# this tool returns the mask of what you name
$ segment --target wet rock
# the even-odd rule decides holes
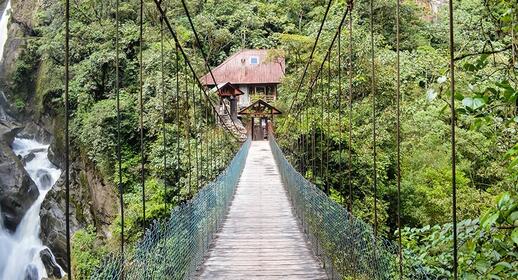
[[[40,252],[40,257],[45,267],[48,277],[61,278],[63,277],[62,272],[53,255],[49,248],[46,248],[41,251]]]
[[[51,135],[48,131],[36,124],[32,122],[26,124],[23,130],[18,133],[17,137],[29,139],[33,139],[41,143],[47,144],[51,142]]]
[[[14,154],[9,145],[14,137],[18,128],[10,128],[0,123],[0,211],[5,228],[14,231],[27,211],[39,195],[39,190],[30,177],[24,168],[21,160]]]
[[[28,163],[26,162],[28,162],[34,159],[35,158],[35,154],[32,152],[22,157],[21,159],[24,165]]]
[[[38,170],[36,175],[38,179],[40,187],[45,190],[46,190],[52,187],[52,178],[50,174],[47,170],[39,169],[41,170]]]
[[[59,156],[57,152],[56,151],[56,146],[55,142],[57,141],[53,141],[53,143],[49,146],[48,153],[48,158],[51,163],[58,167],[62,169],[62,161],[64,161],[63,156]]]
[[[26,267],[24,280],[38,280],[39,278],[39,276],[37,268],[32,264],[31,264]]]
[[[112,223],[118,213],[118,209],[116,189],[110,185],[106,185],[93,169],[85,162],[80,162],[76,159],[71,161],[70,184],[70,224],[72,233],[88,225],[95,225],[95,226],[100,237],[108,237],[110,224]],[[65,190],[64,177],[65,173],[63,172],[60,178],[49,192],[42,204],[40,215],[42,227],[40,233],[40,237],[44,244],[50,248],[54,255],[58,264],[66,271],[66,256],[65,215],[64,211],[65,207]]]

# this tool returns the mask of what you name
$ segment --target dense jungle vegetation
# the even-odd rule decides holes
[[[456,75],[457,89],[455,96],[458,116],[457,137],[457,178],[461,276],[466,279],[516,279],[518,275],[518,78],[517,45],[518,21],[517,2],[508,0],[455,0]],[[440,6],[438,14],[432,14],[427,1],[404,0],[401,13],[402,203],[403,244],[427,269],[444,278],[451,277],[451,176],[447,6]],[[307,171],[306,177],[329,192],[332,199],[346,206],[348,199],[348,149],[352,150],[353,213],[364,220],[373,224],[372,159],[372,104],[370,66],[369,1],[355,1],[353,14],[353,42],[348,42],[349,32],[345,27],[341,37],[342,64],[327,65],[310,104],[303,111],[304,121],[298,125],[282,126],[287,118],[276,120],[277,137],[293,163],[293,144],[303,135],[310,136],[316,130],[316,153],[329,157],[322,170],[317,158],[317,169]],[[293,101],[296,89],[328,2],[321,0],[249,0],[189,0],[190,10],[212,67],[242,48],[262,48],[277,49],[272,55],[285,54],[287,71],[276,106],[286,112]],[[72,138],[75,154],[90,159],[101,175],[113,188],[117,187],[115,100],[115,1],[81,0],[72,2],[71,82]],[[175,46],[168,32],[164,44],[166,75],[166,150],[170,160],[169,172],[164,177],[161,91],[160,20],[154,1],[145,1],[143,60],[146,180],[149,221],[165,217],[168,209],[192,196],[199,187],[195,178],[191,180],[188,165],[197,166],[188,152],[204,142],[186,141],[184,116],[192,114],[182,102],[180,112],[176,112],[174,78]],[[379,225],[383,236],[393,239],[396,231],[396,103],[395,1],[374,0],[374,20],[375,41],[378,201]],[[125,0],[120,2],[120,75],[121,83],[123,183],[126,207],[126,226],[130,243],[141,237],[139,112],[138,107],[139,72],[139,0]],[[36,62],[41,61],[42,80],[38,81],[38,107],[62,117],[64,20],[62,0],[39,14],[37,27],[17,68],[16,81],[20,88]],[[85,279],[106,252],[117,250],[119,219],[113,223],[111,237],[99,241],[93,226],[74,233],[73,268],[76,279]],[[166,0],[163,5],[199,76],[205,74],[205,68],[180,1]],[[311,79],[322,60],[346,6],[346,1],[338,0],[332,7],[308,74]],[[218,134],[218,158],[208,175],[197,171],[197,179],[206,182],[222,170],[237,147],[226,140],[220,128],[207,131],[200,125],[187,133]],[[348,49],[350,43],[353,47],[352,68],[353,80],[352,103],[352,146],[348,147]],[[303,97],[310,82],[307,78],[301,92]],[[172,187],[164,192],[163,180]],[[321,102],[325,102],[325,115],[321,111]],[[339,119],[339,102],[344,107]],[[336,63],[336,47],[331,54]],[[18,103],[23,107],[23,97]]]

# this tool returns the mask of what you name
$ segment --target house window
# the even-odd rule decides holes
[[[259,58],[254,56],[255,57],[251,57],[250,59],[250,63],[251,65],[255,65],[259,64]]]
[[[260,95],[265,95],[266,93],[266,88],[263,86],[256,86],[255,89],[255,94]]]

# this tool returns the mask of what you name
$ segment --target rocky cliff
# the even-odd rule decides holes
[[[11,144],[16,133],[22,129],[12,122],[8,124],[4,121],[0,121],[0,216],[0,221],[3,221],[3,227],[13,232],[21,221],[24,215],[37,198],[39,194],[38,189],[25,170],[21,161],[13,152],[9,146]]]
[[[16,134],[37,139],[38,141],[51,144],[49,158],[57,166],[64,168],[64,128],[61,102],[52,103],[61,96],[63,84],[59,77],[60,70],[47,69],[45,60],[30,51],[32,40],[38,36],[34,30],[43,23],[38,21],[37,14],[59,0],[11,0],[12,14],[8,29],[9,35],[3,53],[3,62],[0,66],[0,87],[5,93],[4,108],[14,120],[0,119],[0,201],[1,219],[7,228],[14,230],[27,210],[38,195],[38,190],[24,169],[22,161],[14,155],[9,146]],[[73,232],[88,225],[95,225],[100,237],[108,237],[109,233],[108,227],[112,222],[117,214],[118,205],[114,187],[108,186],[93,167],[91,162],[77,150],[72,149],[71,160],[71,228]],[[64,268],[66,255],[65,222],[65,189],[63,175],[43,202],[41,212],[41,239],[54,253],[59,264]],[[50,99],[45,97],[51,90],[54,98]],[[5,4],[0,0],[0,8]],[[49,85],[55,86],[49,91]]]

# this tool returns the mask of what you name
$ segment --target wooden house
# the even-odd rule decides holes
[[[235,95],[237,103],[239,109],[249,106],[254,101],[261,99],[267,102],[272,102],[277,98],[278,90],[278,85],[280,84],[285,72],[285,58],[272,55],[274,52],[263,49],[244,49],[228,57],[222,64],[211,70],[214,77],[209,73],[202,77],[201,81],[207,87],[212,89],[221,84],[224,85],[228,83],[244,94]],[[227,96],[222,96],[220,92],[221,98],[230,98]]]

